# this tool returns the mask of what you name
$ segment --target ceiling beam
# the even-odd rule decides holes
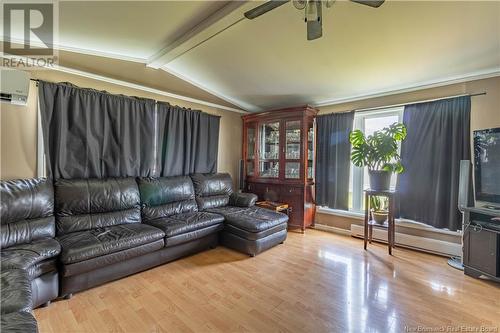
[[[244,19],[243,12],[254,7],[255,3],[251,1],[229,1],[226,5],[208,17],[197,25],[192,29],[172,43],[166,46],[149,58],[146,63],[147,66],[157,69],[162,67],[172,61],[179,56],[187,52],[197,46]]]

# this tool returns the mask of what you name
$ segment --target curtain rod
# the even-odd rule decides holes
[[[156,105],[157,104],[160,103],[172,105],[172,106],[181,108],[189,110],[207,114],[211,116],[221,118],[222,116],[209,113],[205,112],[201,110],[197,110],[189,108],[173,105],[169,102],[161,101],[154,99],[152,99]],[[37,87],[38,85],[39,79],[34,79],[30,78],[30,81],[32,81],[36,82]],[[77,88],[84,89],[93,89],[91,88],[83,88],[79,87]],[[124,95],[122,96],[129,97],[135,97],[133,96]],[[104,91],[102,91],[111,95],[115,95]],[[140,98],[142,97],[137,97]]]
[[[488,93],[484,92],[479,92],[481,93],[465,94],[455,95],[442,97],[431,99],[405,103],[396,104],[384,106],[374,107],[368,108],[354,109],[353,111],[357,112],[361,112],[370,111],[389,108],[404,106],[414,104],[419,104],[423,103],[436,101],[453,98],[467,96],[473,97],[474,96],[486,95]]]

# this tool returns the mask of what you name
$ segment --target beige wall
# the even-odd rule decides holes
[[[471,106],[471,130],[473,130],[496,127],[500,127],[500,77],[472,81],[413,92],[368,99],[347,103],[329,106],[321,107],[319,114],[347,111],[357,109],[392,105],[442,97],[470,93],[477,93],[486,92],[486,95],[472,97]],[[350,229],[350,224],[360,224],[363,222],[357,219],[326,214],[317,212],[316,217],[316,223],[322,224],[343,229]],[[450,241],[449,235],[432,235],[425,233],[428,237]],[[404,228],[400,228],[399,232],[407,233]]]
[[[4,103],[0,103],[0,179],[9,179],[35,177],[37,168],[36,161],[37,153],[37,114],[36,110],[37,96],[37,87],[33,81],[30,86],[30,92],[27,106],[15,106]],[[236,182],[238,169],[238,161],[241,157],[242,135],[242,125],[241,114],[192,103],[104,82],[51,70],[31,72],[31,77],[56,82],[67,81],[82,87],[88,87],[100,90],[105,90],[111,93],[128,95],[154,99],[167,102],[184,107],[201,110],[208,113],[221,116],[220,126],[218,172],[229,172]]]

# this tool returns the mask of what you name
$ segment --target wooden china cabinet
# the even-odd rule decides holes
[[[251,114],[243,116],[243,152],[245,181],[246,191],[257,194],[260,200],[266,200],[283,202],[291,205],[291,211],[289,215],[289,228],[299,228],[303,231],[308,227],[314,224],[315,208],[314,190],[315,158],[315,117],[318,110],[308,106],[303,106]]]

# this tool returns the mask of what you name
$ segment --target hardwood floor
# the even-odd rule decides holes
[[[448,266],[445,258],[398,248],[389,256],[385,245],[373,244],[364,252],[362,240],[314,230],[307,230],[306,234],[290,233],[285,243],[253,258],[220,247],[183,259],[77,294],[71,299],[54,302],[49,307],[35,310],[41,333],[48,332],[246,332],[416,332],[418,327],[440,329],[448,333],[453,329],[482,328],[494,332],[500,332],[500,285],[471,278]]]

